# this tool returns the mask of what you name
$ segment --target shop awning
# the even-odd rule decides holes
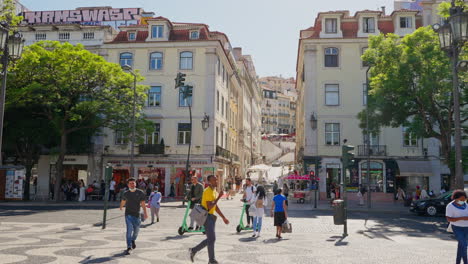
[[[400,172],[399,176],[403,176],[407,177],[414,176],[423,176],[428,177],[432,176],[432,166],[430,162],[431,161],[424,161],[404,160],[397,160],[398,167]]]

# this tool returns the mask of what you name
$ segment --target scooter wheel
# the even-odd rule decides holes
[[[179,227],[178,232],[179,235],[183,235],[185,232],[182,227]]]
[[[241,227],[239,224],[236,228],[237,233],[240,233],[241,231]]]

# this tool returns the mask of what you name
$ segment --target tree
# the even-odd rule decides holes
[[[56,164],[55,200],[58,201],[63,171],[63,163],[67,150],[69,136],[73,133],[85,130],[94,130],[106,128],[128,127],[128,121],[132,112],[133,96],[133,76],[124,72],[118,64],[106,62],[102,57],[85,50],[81,44],[74,46],[70,44],[50,41],[36,43],[26,48],[21,59],[14,67],[7,91],[7,104],[19,106],[34,106],[39,110],[35,113],[47,119],[58,132],[59,145],[58,158]],[[137,95],[137,119],[143,119],[141,112],[148,87],[139,84],[136,89]],[[139,74],[138,77],[139,82],[143,79]]]
[[[436,33],[429,27],[423,27],[402,38],[393,34],[375,36],[369,39],[369,46],[362,58],[371,65],[370,76],[370,84],[368,104],[370,114],[369,118],[372,132],[378,131],[380,127],[388,126],[397,127],[401,126],[408,127],[408,131],[420,138],[437,138],[441,144],[441,154],[451,171],[451,175],[455,175],[453,166],[448,162],[452,153],[452,137],[454,129],[453,103],[450,60],[448,56],[440,49]],[[465,95],[461,100],[461,115],[462,123],[468,120],[468,114],[465,108],[468,101]],[[362,111],[358,116],[361,121],[361,127],[365,128],[366,112]]]

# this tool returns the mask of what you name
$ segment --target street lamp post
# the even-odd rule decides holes
[[[464,12],[463,7],[455,6],[455,0],[451,1],[450,15],[443,25],[437,24],[433,25],[433,29],[439,34],[440,45],[442,50],[446,51],[452,62],[452,74],[453,96],[453,103],[454,125],[455,129],[454,134],[455,156],[455,188],[464,188],[464,176],[462,162],[462,142],[461,131],[460,108],[460,98],[458,72],[458,57],[462,48],[468,37],[468,13]]]
[[[15,32],[11,35],[9,34],[10,28],[9,24],[3,21],[0,25],[0,49],[3,53],[1,60],[3,67],[1,74],[3,78],[0,91],[0,165],[3,165],[2,145],[3,137],[4,116],[5,106],[6,89],[7,81],[7,72],[8,65],[10,60],[14,60],[19,59],[22,53],[24,45],[24,40],[19,32]]]
[[[130,177],[134,179],[134,153],[135,133],[135,124],[136,104],[137,95],[136,90],[137,76],[135,72],[133,71],[131,66],[127,65],[123,65],[125,66],[122,66],[122,69],[132,74],[134,78],[133,89],[133,104],[132,109],[131,130],[131,139],[130,152],[131,150],[130,159]]]
[[[367,184],[367,206],[369,210],[371,207],[371,201],[370,170],[370,146],[369,115],[369,90],[370,86],[369,79],[368,75],[371,68],[371,66],[370,65],[366,71],[366,136],[365,145],[367,160],[367,168],[366,172]]]

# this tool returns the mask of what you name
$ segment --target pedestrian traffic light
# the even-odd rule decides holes
[[[354,162],[354,153],[352,152],[355,148],[354,146],[350,145],[343,145],[342,148],[342,156],[343,168],[345,168],[345,169],[351,166]]]
[[[175,88],[178,88],[185,85],[184,83],[186,75],[187,74],[181,73],[179,72],[177,75],[176,79],[175,77]]]

